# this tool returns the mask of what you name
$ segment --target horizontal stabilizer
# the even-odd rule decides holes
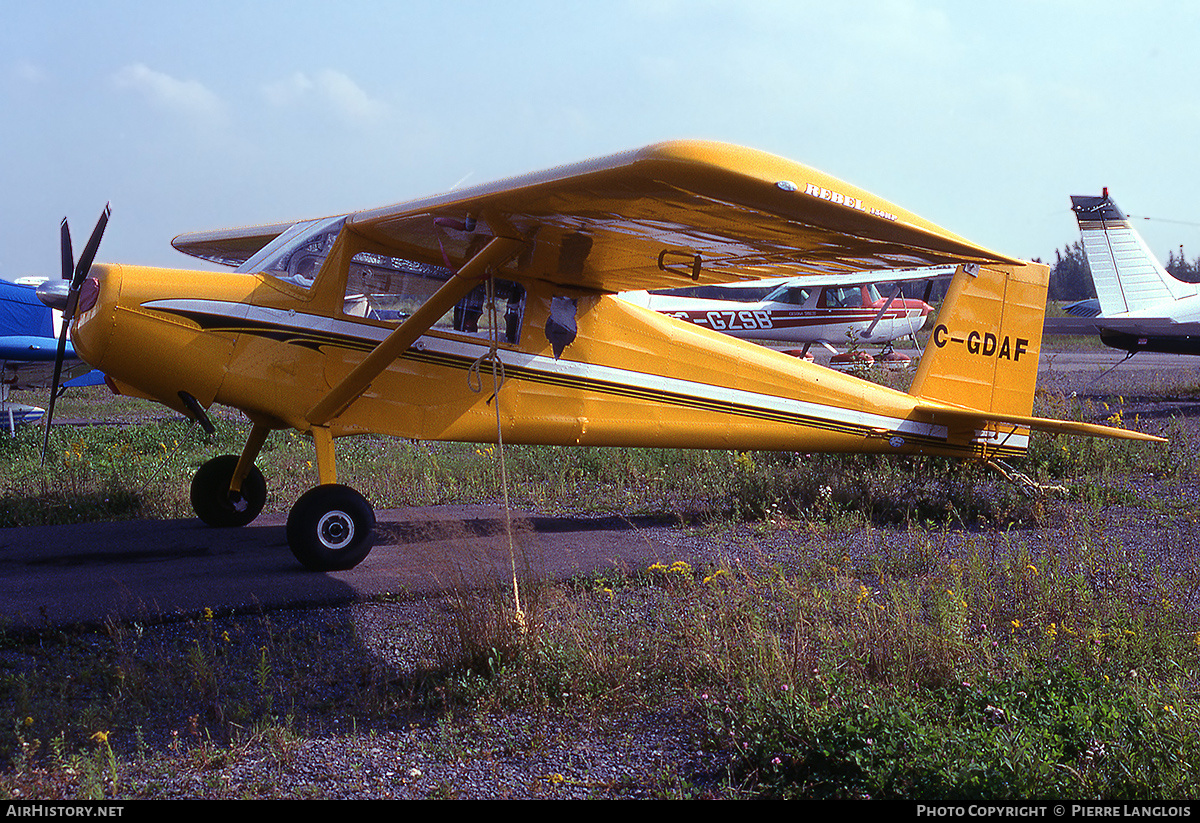
[[[930,403],[920,403],[915,411],[932,415],[935,423],[947,425],[951,428],[984,430],[991,424],[1007,425],[1048,433],[1103,437],[1149,442],[1167,442],[1164,438],[1136,431],[1111,426],[1030,416],[989,412],[985,414],[975,410]]]

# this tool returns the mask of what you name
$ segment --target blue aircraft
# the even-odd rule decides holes
[[[9,401],[9,392],[15,389],[50,389],[54,384],[55,363],[59,341],[56,328],[57,319],[49,308],[35,296],[35,283],[16,283],[0,279],[0,427],[7,427],[11,433],[18,424],[36,422],[44,416],[44,409]],[[61,386],[94,385],[103,382],[103,374],[94,371],[77,356],[70,342],[66,340],[61,376]]]

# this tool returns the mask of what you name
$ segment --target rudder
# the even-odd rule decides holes
[[[909,392],[921,400],[1005,415],[1030,416],[1036,384],[1050,267],[1041,264],[1027,263],[1012,265],[963,264],[956,271]]]

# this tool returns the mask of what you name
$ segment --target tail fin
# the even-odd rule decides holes
[[[918,400],[915,411],[935,424],[946,426],[948,442],[975,449],[982,457],[1019,454],[1026,449],[1029,430],[1162,442],[1161,438],[1129,430],[1072,421],[1032,417],[1050,268],[1040,263],[1002,265],[964,264],[956,271],[909,392]]]
[[[1157,303],[1174,300],[1194,292],[1195,288],[1176,279],[1164,269],[1105,189],[1101,196],[1071,196],[1072,208],[1079,224],[1083,246],[1103,314],[1112,315],[1135,311]]]
[[[920,399],[999,414],[1027,416],[1031,413],[1036,382],[1049,273],[1047,265],[1029,263],[1022,265],[963,265],[958,268],[943,302],[928,346],[919,364],[910,392]]]

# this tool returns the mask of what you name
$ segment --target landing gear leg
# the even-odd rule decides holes
[[[218,527],[239,527],[252,522],[261,512],[266,500],[266,486],[264,477],[253,463],[270,431],[270,427],[256,422],[241,455],[224,455],[211,459],[198,469],[191,484],[191,500],[193,508],[199,518],[208,525]]]
[[[354,489],[337,483],[332,438],[327,428],[315,427],[312,432],[315,447],[320,485],[303,494],[290,511],[287,523],[287,535],[289,546],[296,557],[306,568],[315,571],[333,571],[353,568],[365,559],[373,545],[373,531],[376,521],[373,509],[368,501]]]

